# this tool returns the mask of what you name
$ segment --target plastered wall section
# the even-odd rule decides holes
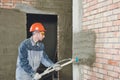
[[[94,62],[96,57],[95,50],[95,45],[96,37],[95,33],[89,30],[90,31],[81,31],[75,34],[74,33],[73,40],[74,38],[73,45],[74,43],[73,48],[74,52],[73,50],[74,54],[73,52],[73,57],[76,58],[76,57],[80,60],[77,62],[73,62],[75,63],[79,65],[79,64],[83,65],[92,66],[92,65]]]
[[[26,25],[25,21],[26,22],[25,18],[25,14],[16,10],[5,9],[1,9],[0,7],[0,80],[15,80],[15,76],[16,62],[17,57],[18,53],[18,46],[22,40],[26,38],[26,30],[25,23]]]

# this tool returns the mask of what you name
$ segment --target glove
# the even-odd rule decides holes
[[[34,78],[33,76],[34,80],[38,80],[42,77],[39,73],[35,73]]]
[[[54,67],[55,71],[58,71],[62,69],[61,65],[59,64],[54,64],[53,69]]]

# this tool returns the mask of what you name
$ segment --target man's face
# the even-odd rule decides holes
[[[38,40],[41,41],[45,38],[45,32],[39,32],[38,35]]]

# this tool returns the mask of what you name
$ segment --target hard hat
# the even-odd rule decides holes
[[[41,24],[43,23],[35,22],[37,23],[33,23],[30,28],[30,32],[36,31],[40,31],[41,32],[42,31],[46,31],[43,25]]]

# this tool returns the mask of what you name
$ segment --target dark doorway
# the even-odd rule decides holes
[[[46,35],[44,36],[46,36],[44,40],[43,41],[45,45],[45,50],[49,57],[53,62],[56,62],[57,60],[57,49],[56,51],[57,47],[56,49],[57,45],[57,15],[50,15],[36,14],[26,14],[27,16],[27,25],[26,23],[27,27],[27,37],[28,39],[31,35],[31,33],[29,31],[30,26],[35,22],[41,22],[45,27],[46,31]],[[42,78],[41,80],[53,80],[53,73],[51,73],[47,75]],[[42,65],[41,64],[38,70],[40,73],[44,71],[46,68]],[[57,75],[55,72],[54,76],[57,77],[56,75]]]

